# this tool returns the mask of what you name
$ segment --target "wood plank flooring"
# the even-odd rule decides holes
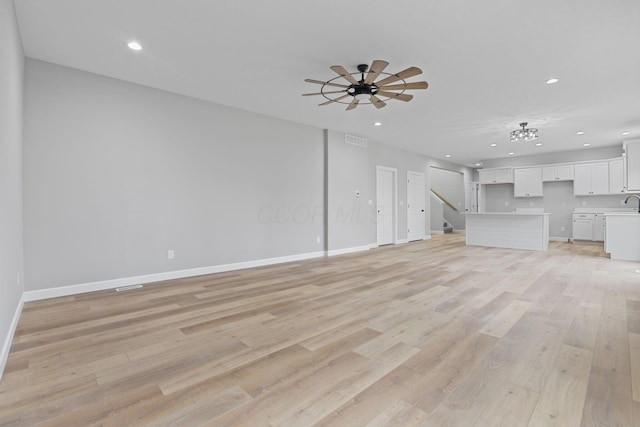
[[[432,240],[379,248],[366,252],[157,283],[126,292],[104,291],[25,304],[0,388],[0,426],[530,426],[640,426],[640,276],[637,263],[613,261],[604,256],[601,244],[552,242],[547,253],[466,246],[462,235],[436,235]]]

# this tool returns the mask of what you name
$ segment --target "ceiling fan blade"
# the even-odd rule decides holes
[[[382,91],[378,91],[377,94],[378,95],[394,99],[396,99],[407,102],[411,100],[413,97],[413,95],[405,94],[401,94],[390,92]]]
[[[305,82],[318,84],[336,87],[346,88],[350,87],[348,85],[344,85],[331,82],[326,82],[317,80],[309,79],[305,79]]]
[[[374,60],[371,65],[368,73],[364,81],[365,84],[369,84],[373,83],[378,76],[389,64],[388,62],[380,60]]]
[[[343,93],[346,91],[344,90],[341,90],[337,91],[329,91],[325,92],[309,93],[302,94],[302,96],[310,96],[317,95],[330,94]]]
[[[347,111],[352,110],[356,108],[359,102],[359,100],[358,99],[354,97],[352,101],[347,107],[346,109]]]
[[[385,91],[390,90],[396,90],[419,89],[426,89],[428,88],[428,84],[425,80],[421,82],[416,82],[401,84],[386,86],[380,87],[380,89]]]
[[[386,103],[378,98],[374,95],[372,95],[369,100],[377,109],[384,108],[382,107],[386,106]]]
[[[422,70],[416,67],[410,67],[398,73],[390,76],[380,81],[375,83],[379,87],[383,86],[387,84],[421,74]]]
[[[358,81],[349,73],[341,66],[335,65],[330,67],[336,73],[344,78],[352,84],[358,84]]]
[[[318,105],[321,106],[327,105],[334,102],[337,102],[351,95],[347,94],[340,97],[336,98],[332,100],[327,101],[320,104]]]

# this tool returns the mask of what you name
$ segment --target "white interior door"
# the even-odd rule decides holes
[[[376,193],[377,199],[377,245],[384,245],[393,243],[393,171],[385,169],[377,168],[377,189]]]
[[[407,236],[409,241],[422,240],[425,235],[425,177],[423,173],[407,171],[407,217],[408,231]]]

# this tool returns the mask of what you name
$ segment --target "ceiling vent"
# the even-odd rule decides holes
[[[367,148],[368,144],[368,140],[364,138],[359,137],[347,134],[345,134],[345,143],[358,146],[365,148]]]

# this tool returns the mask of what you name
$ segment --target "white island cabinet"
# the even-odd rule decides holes
[[[612,260],[640,261],[640,239],[637,237],[640,236],[640,214],[635,212],[631,213],[626,212],[624,213],[605,213],[605,252],[610,254]]]
[[[548,250],[549,234],[549,213],[531,213],[509,212],[501,213],[496,212],[488,213],[465,213],[466,245],[497,247],[501,248],[522,249],[544,251]]]

